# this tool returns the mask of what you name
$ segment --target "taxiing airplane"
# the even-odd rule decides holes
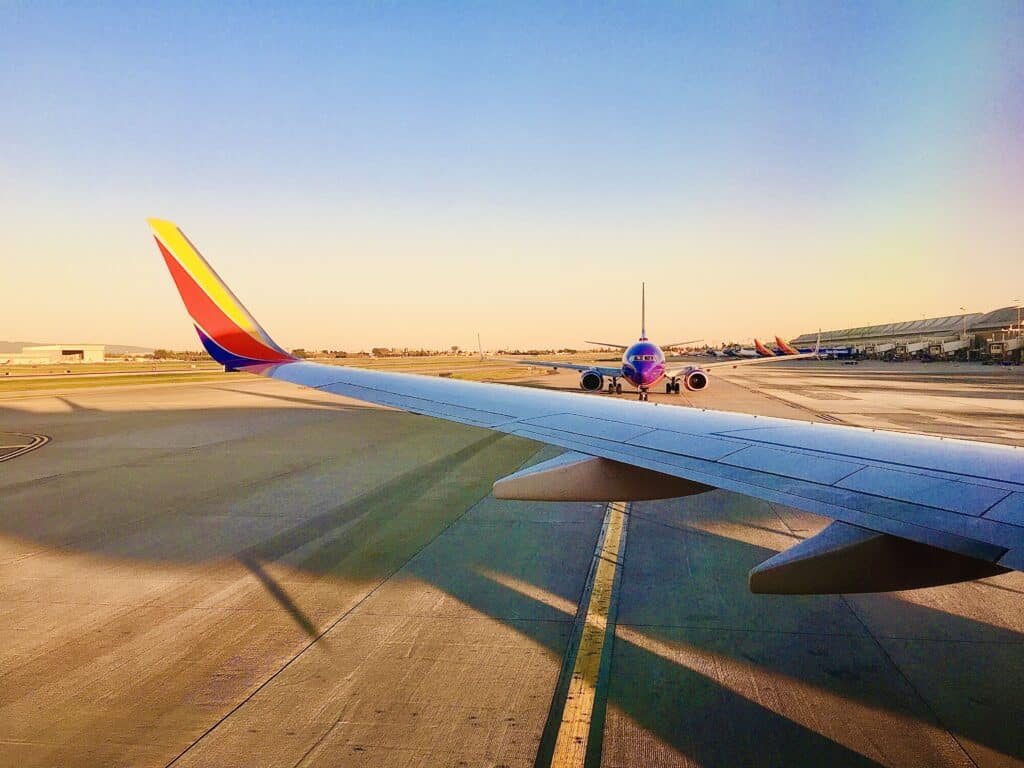
[[[581,371],[580,388],[586,391],[601,391],[608,378],[607,391],[621,394],[622,386],[618,379],[624,379],[636,388],[640,401],[648,401],[649,389],[666,379],[665,392],[669,394],[679,394],[682,386],[691,391],[700,391],[709,385],[708,371],[721,366],[735,366],[769,361],[761,358],[702,365],[687,364],[674,366],[667,365],[663,349],[648,339],[645,328],[645,284],[642,284],[641,319],[641,330],[639,340],[631,345],[589,341],[587,343],[619,348],[624,350],[620,367],[605,367],[583,364],[529,360],[515,360],[519,364]],[[666,349],[694,342],[689,341],[665,345]],[[812,352],[795,357],[804,358],[816,356]]]
[[[640,500],[681,497],[720,488],[835,519],[825,530],[766,560],[749,573],[751,591],[790,594],[867,592],[909,589],[993,576],[1011,569],[1024,571],[1024,449],[978,442],[692,408],[585,397],[566,392],[310,363],[293,357],[273,341],[179,229],[168,221],[150,220],[156,242],[206,351],[226,367],[346,397],[529,439],[567,450],[560,456],[494,482],[493,496],[504,499],[576,501]]]

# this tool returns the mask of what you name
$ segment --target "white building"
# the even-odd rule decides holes
[[[82,363],[100,363],[105,362],[105,345],[95,344],[59,344],[54,345],[25,346],[20,353],[0,353],[0,358],[9,359],[9,364],[59,364]]]

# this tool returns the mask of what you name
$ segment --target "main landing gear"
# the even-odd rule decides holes
[[[680,394],[680,383],[677,379],[673,379],[665,383],[665,390],[667,394]]]
[[[610,394],[622,394],[622,386],[617,379],[612,379],[608,384],[607,392]]]

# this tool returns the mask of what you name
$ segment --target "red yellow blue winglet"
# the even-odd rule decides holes
[[[226,366],[234,368],[261,364],[291,362],[295,359],[274,342],[231,291],[179,228],[171,222],[151,218],[148,222],[153,231],[156,242],[204,346],[213,358]]]

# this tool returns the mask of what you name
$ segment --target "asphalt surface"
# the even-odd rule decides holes
[[[0,433],[48,436],[51,441],[0,465],[0,765],[533,766],[559,730],[581,609],[593,604],[593,578],[606,505],[503,502],[488,496],[491,481],[554,452],[526,441],[352,403],[276,382],[236,379],[224,384],[205,382],[0,396]],[[863,765],[1024,765],[1024,688],[1018,683],[1024,663],[1024,578],[1016,573],[972,583],[889,595],[782,597],[750,595],[745,585],[748,568],[827,524],[822,518],[717,490],[687,499],[631,504],[615,575],[612,613],[596,695],[590,763],[608,766]],[[821,363],[802,368],[717,375],[708,391],[655,399],[774,415],[954,430],[950,418],[984,431],[983,438],[1022,443],[1020,378],[971,366],[915,381]],[[575,375],[543,376],[544,385],[575,386]]]

